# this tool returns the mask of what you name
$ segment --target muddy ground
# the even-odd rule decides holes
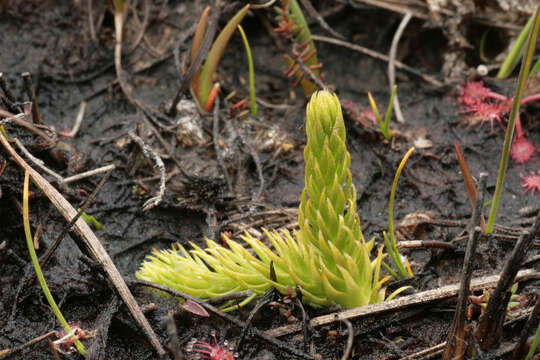
[[[95,216],[105,228],[95,231],[125,278],[129,280],[152,248],[167,248],[174,242],[203,244],[204,236],[216,236],[216,230],[234,232],[251,221],[231,226],[208,226],[209,210],[213,208],[218,225],[244,213],[297,207],[303,182],[304,111],[306,100],[284,75],[283,54],[290,45],[269,35],[263,23],[275,24],[271,10],[256,10],[243,21],[254,55],[258,96],[267,102],[286,106],[269,108],[261,105],[259,118],[234,120],[223,109],[220,142],[234,191],[228,190],[214,152],[211,117],[204,117],[204,143],[191,147],[176,146],[175,155],[187,173],[207,179],[204,188],[177,174],[170,179],[162,204],[148,211],[142,211],[144,185],[154,194],[159,183],[146,179],[157,174],[135,145],[127,140],[127,132],[140,123],[144,139],[163,154],[167,153],[146,126],[140,111],[128,101],[118,87],[113,63],[114,21],[106,5],[93,3],[96,39],[91,39],[86,1],[7,1],[0,3],[0,69],[18,100],[28,100],[20,73],[30,71],[44,122],[59,131],[71,128],[82,100],[89,102],[81,128],[75,139],[58,137],[68,158],[82,154],[81,167],[54,159],[36,144],[33,134],[11,125],[6,128],[10,136],[16,136],[49,166],[64,176],[112,163],[118,166],[86,213]],[[493,194],[504,134],[500,126],[464,127],[456,98],[458,86],[467,79],[464,72],[459,80],[438,88],[411,74],[398,71],[399,96],[406,124],[391,123],[397,135],[387,143],[375,129],[365,129],[350,116],[346,116],[353,177],[358,190],[358,210],[366,237],[376,236],[379,244],[387,223],[388,201],[394,173],[405,152],[422,133],[433,145],[415,150],[399,183],[395,213],[397,223],[413,212],[428,212],[433,219],[468,221],[471,211],[453,145],[458,142],[475,177],[483,171],[489,174],[487,192]],[[123,304],[119,304],[99,270],[85,257],[68,234],[44,270],[47,281],[66,318],[90,330],[112,318],[105,346],[96,345],[96,359],[153,359],[158,358]],[[0,243],[6,242],[0,252],[0,349],[16,347],[59,327],[37,283],[27,284],[33,271],[24,240],[21,210],[23,173],[2,149],[0,159],[8,164],[0,180]],[[160,1],[150,2],[150,19],[143,39],[132,52],[125,52],[123,62],[136,98],[155,109],[167,107],[180,84],[172,50],[196,20],[203,2]],[[401,317],[397,314],[353,322],[356,335],[351,359],[397,359],[445,341],[453,315],[453,302],[435,304]],[[366,92],[372,91],[380,107],[388,101],[387,63],[336,45],[317,42],[319,58],[324,65],[325,82],[335,88],[342,100],[351,100],[361,108],[368,107]],[[323,1],[315,3],[329,24],[350,41],[386,54],[401,18],[398,14],[375,7],[332,4]],[[146,315],[164,345],[170,343],[165,321],[168,310],[177,311],[178,342],[183,350],[192,337],[209,341],[214,329],[220,341],[236,342],[241,330],[214,316],[203,318],[178,310],[178,301],[139,287],[132,289],[140,305],[155,303],[157,308]],[[413,19],[404,33],[397,59],[444,81],[441,70],[452,47],[443,27],[427,27],[423,20]],[[459,277],[465,245],[456,250],[418,249],[409,253],[417,279],[413,292],[456,282]],[[540,169],[539,153],[524,165],[509,163],[497,224],[519,228],[523,218],[519,209],[538,207],[540,195],[523,194],[521,175]],[[64,219],[35,187],[30,206],[32,227],[43,224],[38,256],[44,255],[65,225]],[[239,98],[247,96],[247,65],[240,37],[234,36],[220,67],[224,93],[236,90]],[[340,359],[346,342],[346,327],[340,323],[313,329],[307,351],[326,359]],[[474,276],[498,273],[513,244],[512,240],[491,238],[482,239]],[[255,337],[249,337],[238,359],[287,359],[295,357]],[[67,199],[77,208],[101,180],[101,174],[60,188]],[[406,239],[454,240],[465,228],[424,225]],[[275,309],[265,308],[254,318],[254,326],[263,330],[286,324],[287,320]],[[538,106],[527,107],[524,125],[530,141],[540,145]],[[503,49],[515,31],[494,27],[490,33],[493,45],[485,51],[491,58]],[[13,358],[52,359],[46,340],[17,354]],[[488,26],[471,21],[461,26],[473,47]],[[511,97],[516,75],[507,81],[485,79],[493,87]],[[138,27],[131,13],[126,24],[126,49],[133,43]],[[470,70],[480,63],[477,47],[464,51]],[[267,150],[262,148],[263,136],[272,128],[281,134]],[[256,197],[260,182],[252,152],[258,154],[265,182],[260,198]],[[294,215],[257,223],[274,228],[294,221]],[[524,319],[505,330],[505,340],[511,343],[523,325]],[[305,349],[300,335],[283,338],[291,347]],[[228,3],[221,16],[221,26],[236,7]],[[537,283],[524,283],[519,293],[534,293]],[[159,130],[169,144],[175,133]],[[165,158],[168,173],[173,171],[177,164]],[[313,33],[327,35],[316,23],[312,25]],[[250,308],[232,314],[244,320]],[[290,151],[276,151],[284,144],[294,145]],[[310,317],[326,312],[307,308]],[[137,11],[142,18],[145,5],[138,2]],[[230,131],[244,135],[230,141]],[[520,26],[527,17],[523,15],[514,23]]]

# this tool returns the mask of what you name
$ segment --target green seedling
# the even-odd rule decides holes
[[[300,289],[303,301],[315,307],[338,305],[345,309],[390,299],[406,288],[399,289],[387,298],[384,285],[391,277],[381,277],[380,271],[384,256],[382,246],[377,252],[376,258],[372,261],[370,254],[374,246],[374,239],[366,243],[362,234],[359,217],[356,212],[356,191],[350,169],[350,155],[346,148],[346,133],[339,99],[328,91],[324,90],[313,94],[307,108],[306,126],[307,144],[304,150],[305,168],[305,186],[302,193],[298,216],[299,230],[292,233],[263,230],[272,248],[248,233],[242,235],[245,245],[225,237],[225,247],[207,239],[205,250],[192,243],[193,249],[189,251],[179,244],[168,250],[154,250],[153,255],[149,256],[136,274],[137,278],[158,283],[203,299],[213,298],[243,290],[250,290],[255,294],[240,305],[248,303],[256,296],[262,296],[270,287],[274,287],[284,295],[289,295],[292,289]]]
[[[515,283],[510,290],[511,295],[507,307],[507,311],[506,316],[510,318],[514,317],[513,311],[519,308],[521,304],[520,299],[520,295],[516,294],[518,287],[518,283]],[[481,309],[481,315],[484,315],[491,295],[492,290],[484,290],[481,296],[475,296],[473,295],[469,296],[469,301],[473,304],[479,306]],[[472,308],[470,308],[468,316],[469,320],[472,313]]]
[[[385,116],[384,121],[382,119],[379,112],[376,104],[372,96],[371,92],[368,92],[368,96],[371,107],[383,136],[388,140],[392,138],[392,133],[389,128],[389,124],[393,109],[394,99],[397,89],[397,85],[395,85],[392,90],[390,99]]]
[[[53,312],[67,334],[74,334],[75,332],[67,322],[57,305],[49,289],[44,277],[34,248],[33,239],[31,232],[29,218],[29,201],[28,197],[29,191],[29,185],[30,175],[28,171],[25,173],[23,193],[23,224],[27,246],[35,271],[37,277],[43,292]],[[76,338],[73,342],[81,355],[86,356],[85,346]]]
[[[516,94],[513,100],[511,111],[508,122],[505,137],[500,163],[495,192],[490,212],[486,229],[486,233],[490,234],[493,230],[498,209],[508,163],[508,159],[510,154],[510,150],[516,124],[516,120],[519,114],[520,105],[527,78],[530,70],[540,26],[540,5],[535,11],[532,29],[529,34],[528,44],[524,53],[516,90]]]
[[[192,86],[200,105],[207,111],[211,111],[215,97],[219,88],[215,84],[213,87],[213,78],[225,49],[232,35],[250,8],[249,4],[241,9],[226,25],[215,40],[208,54],[205,62],[201,70],[193,77]],[[191,57],[191,61],[193,61],[199,49],[207,27],[210,8],[207,7],[201,16],[196,31],[192,46]]]
[[[255,117],[257,114],[257,109],[255,89],[254,67],[251,50],[247,37],[241,25],[238,25],[238,29],[242,37],[244,45],[245,46],[249,69],[249,83],[250,91],[251,113]]]
[[[7,139],[9,139],[7,132],[6,132],[4,127],[1,124],[0,126],[0,132],[2,136],[3,136]]]
[[[408,159],[416,148],[412,147],[408,151],[402,160],[396,172],[394,179],[389,203],[388,226],[389,236],[383,231],[383,235],[387,250],[394,265],[398,271],[396,274],[385,262],[383,265],[392,276],[397,279],[403,279],[414,276],[408,262],[404,264],[401,255],[397,246],[397,242],[395,234],[394,221],[394,211],[395,197],[398,181],[401,173]]]
[[[102,225],[94,216],[86,214],[87,213],[83,212],[81,214],[81,218],[88,224],[94,226],[94,227],[96,230],[100,230],[104,227]],[[79,211],[80,211],[80,209],[76,210]]]
[[[537,328],[533,342],[530,347],[526,357],[525,360],[529,360],[532,359],[535,354],[539,344],[540,344],[540,323]]]
[[[305,95],[308,96],[318,89],[317,85],[307,78],[305,72],[297,62],[301,62],[317,77],[321,77],[320,69],[323,67],[319,62],[317,56],[317,51],[309,28],[302,11],[296,0],[281,0],[282,8],[275,7],[278,17],[279,25],[273,30],[278,34],[293,41],[295,44],[293,51],[293,57],[285,54],[285,59],[289,67],[285,73],[288,77],[296,76],[295,87],[299,82]]]

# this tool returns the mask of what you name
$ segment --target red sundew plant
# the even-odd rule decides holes
[[[494,133],[494,119],[500,124],[503,129],[505,128],[502,120],[502,116],[509,111],[510,107],[507,103],[486,102],[484,103],[480,103],[468,105],[462,111],[467,114],[466,121],[470,126],[480,123],[481,126],[485,121],[489,120],[491,127],[491,132]]]
[[[537,149],[533,143],[529,141],[523,136],[518,135],[513,144],[510,153],[513,159],[519,163],[524,163],[531,159],[531,158],[537,150]],[[517,123],[516,126],[517,129]]]
[[[373,125],[377,126],[377,120],[373,111],[371,108],[362,108],[352,101],[347,99],[341,101],[341,103],[343,110],[352,121],[359,124],[365,128],[369,128]]]
[[[466,117],[466,122],[470,125],[482,124],[486,121],[490,121],[492,133],[493,132],[495,119],[504,128],[502,118],[510,111],[513,99],[497,93],[486,87],[482,81],[468,81],[461,89],[458,101],[461,105],[461,112],[468,115]],[[531,142],[526,139],[524,133],[519,115],[516,120],[516,137],[512,146],[510,154],[515,161],[519,163],[523,163],[528,162],[537,150],[536,146]],[[523,98],[520,105],[533,101],[540,100],[540,93]]]
[[[540,172],[538,173],[531,173],[527,175],[520,175],[521,179],[522,177],[523,182],[521,186],[525,189],[524,193],[528,192],[530,190],[531,191],[531,195],[535,196],[535,191],[538,191],[540,194]]]
[[[94,330],[83,330],[80,326],[80,321],[76,324],[72,323],[70,326],[72,330],[69,334],[63,329],[56,332],[57,340],[53,342],[57,350],[63,354],[69,354],[75,352],[74,342],[78,340],[91,338],[96,335]]]
[[[214,339],[215,345],[211,345],[210,343],[203,341],[198,340],[194,338],[187,344],[186,351],[189,353],[198,353],[197,356],[198,359],[220,360],[235,360],[235,354],[231,353],[229,350],[227,342],[224,342],[223,346],[219,345],[217,340],[216,333],[211,333]]]

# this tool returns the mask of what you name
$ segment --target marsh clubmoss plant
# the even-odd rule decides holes
[[[321,72],[322,64],[318,61],[316,48],[306,20],[299,5],[296,0],[281,0],[282,5],[281,8],[275,7],[278,17],[279,26],[273,30],[281,36],[289,39],[294,43],[293,52],[293,57],[287,54],[285,55],[285,59],[289,67],[284,73],[289,77],[296,77],[295,87],[300,84],[305,95],[308,96],[318,89],[317,85],[311,81],[296,61],[304,63],[315,76],[321,78]]]
[[[246,289],[253,290],[254,296],[263,295],[272,285],[284,295],[297,286],[301,289],[303,301],[315,307],[335,305],[350,308],[385,300],[385,290],[383,286],[389,277],[381,278],[380,271],[383,258],[382,246],[373,260],[369,257],[374,245],[374,240],[366,242],[361,232],[360,221],[356,211],[356,190],[353,184],[350,169],[350,156],[345,145],[346,133],[340,103],[336,96],[325,90],[313,94],[307,108],[306,130],[307,144],[304,151],[305,163],[305,186],[301,198],[298,219],[300,229],[292,234],[286,231],[264,231],[273,248],[246,233],[242,238],[249,247],[227,238],[226,248],[209,239],[205,250],[192,243],[193,250],[188,251],[180,244],[169,250],[155,250],[142,265],[136,276],[141,279],[159,283],[203,299],[211,298]],[[276,274],[275,282],[270,276],[272,263]],[[395,296],[400,289],[389,297]]]

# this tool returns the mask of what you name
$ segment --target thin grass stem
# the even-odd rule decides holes
[[[399,273],[402,278],[407,278],[410,276],[403,263],[397,247],[397,243],[395,235],[394,220],[394,208],[396,191],[399,178],[402,171],[407,161],[416,148],[412,146],[405,155],[400,164],[396,172],[392,187],[390,199],[389,203],[388,226],[389,231],[390,241],[388,241],[388,237],[384,232],[383,234],[384,238],[387,245],[387,250],[391,257]]]
[[[385,117],[384,124],[384,129],[383,133],[384,133],[388,140],[391,136],[389,129],[389,124],[393,109],[394,105],[394,100],[397,90],[397,85],[394,85],[392,91],[390,99]]]
[[[540,342],[540,323],[537,328],[533,342],[531,345],[529,349],[529,351],[525,359],[525,360],[529,360],[533,357]]]
[[[507,57],[505,59],[497,75],[497,78],[501,79],[509,76],[515,68],[517,64],[522,53],[532,25],[534,18],[534,13],[524,27],[521,32]]]
[[[388,105],[384,120],[382,119],[375,101],[371,93],[372,92],[368,92],[368,97],[370,104],[372,110],[374,114],[380,129],[384,137],[388,140],[392,137],[392,135],[389,129],[389,123],[391,116],[393,108],[394,99],[397,89],[396,84],[393,88],[391,96],[389,105]]]
[[[25,172],[23,195],[23,223],[26,240],[27,245],[35,271],[43,292],[56,317],[68,335],[73,331],[65,319],[57,305],[49,289],[44,277],[34,248],[29,219],[29,203],[28,199],[29,189],[29,183],[30,175],[28,171]],[[85,346],[78,340],[74,340],[74,344],[81,355],[86,356]]]
[[[250,46],[246,35],[241,25],[238,25],[237,27],[241,35],[246,50],[246,54],[248,62],[249,70],[249,80],[250,92],[251,110],[251,114],[256,117],[257,113],[257,106],[256,101],[255,84],[254,67],[252,55]]]
[[[516,124],[516,120],[519,114],[520,103],[522,98],[524,89],[531,65],[533,57],[538,34],[538,30],[540,27],[540,6],[538,6],[535,13],[534,20],[534,25],[530,34],[526,51],[522,63],[518,80],[518,85],[516,91],[516,95],[513,100],[511,112],[509,118],[501,157],[495,192],[492,205],[490,211],[486,232],[488,235],[492,232],[494,227],[506,171],[507,169],[510,150]]]

